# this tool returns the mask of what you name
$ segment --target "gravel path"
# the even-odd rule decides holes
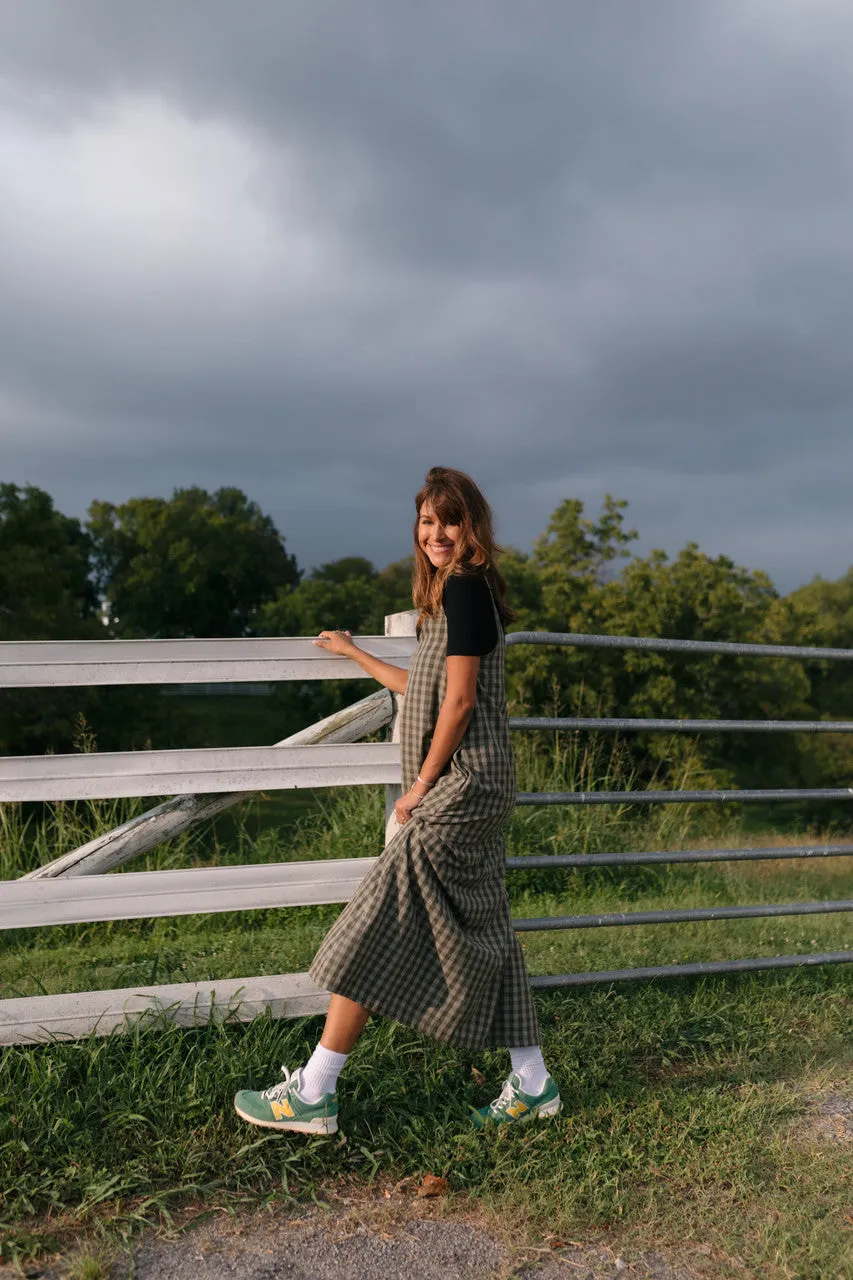
[[[693,1272],[674,1267],[654,1253],[628,1259],[619,1256],[605,1246],[580,1246],[568,1243],[554,1249],[546,1242],[523,1249],[498,1239],[469,1214],[455,1212],[451,1201],[440,1203],[378,1191],[370,1201],[361,1196],[330,1211],[312,1204],[241,1215],[237,1221],[225,1212],[172,1239],[147,1233],[135,1247],[132,1259],[125,1255],[104,1268],[102,1275],[110,1280],[510,1280],[610,1280],[617,1277],[633,1280],[696,1280]],[[23,1273],[32,1280],[64,1280],[74,1273],[74,1256],[42,1266],[31,1264]],[[19,1280],[22,1273],[0,1266],[0,1280]]]

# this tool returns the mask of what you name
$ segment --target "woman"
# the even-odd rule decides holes
[[[322,631],[314,643],[331,652],[348,656],[387,688],[405,695],[400,710],[401,776],[405,793],[396,803],[387,845],[323,941],[308,971],[313,981],[332,993],[323,1035],[308,1063],[265,1091],[240,1091],[234,1101],[239,1115],[257,1126],[331,1134],[337,1130],[337,1078],[372,1011],[469,1050],[498,1045],[510,1048],[511,1072],[496,1100],[473,1113],[475,1126],[555,1115],[563,1105],[539,1049],[539,1027],[519,942],[512,928],[504,878],[505,850],[502,830],[516,803],[516,778],[504,686],[504,625],[517,615],[505,604],[505,583],[496,565],[491,509],[471,477],[456,469],[433,467],[415,500],[413,601],[419,609],[418,646],[407,671],[359,650],[348,632]]]

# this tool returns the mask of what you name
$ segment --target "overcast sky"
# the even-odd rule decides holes
[[[843,0],[337,0],[4,0],[0,8],[0,480],[41,485],[65,512],[83,517],[90,500],[170,493],[176,485],[238,485],[272,515],[303,570],[350,553],[384,564],[409,552],[414,494],[433,463],[468,469],[493,504],[500,542],[528,551],[560,500],[577,496],[594,516],[606,491],[626,499],[642,552],[659,545],[672,556],[689,540],[771,574],[781,591],[853,563],[853,75],[853,5]]]

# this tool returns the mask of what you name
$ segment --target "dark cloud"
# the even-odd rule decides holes
[[[853,15],[840,1],[724,0],[710,7],[662,0],[595,5],[557,0],[507,8],[457,0],[280,4],[37,0],[0,9],[0,432],[4,478],[48,487],[64,510],[82,515],[90,498],[170,491],[177,484],[238,484],[272,513],[303,567],[358,551],[381,564],[408,551],[412,496],[434,461],[470,469],[494,503],[502,542],[527,549],[561,499],[577,495],[596,511],[604,491],[629,498],[643,549],[660,544],[673,553],[688,540],[770,572],[780,587],[846,570],[851,444],[853,273],[849,141],[853,94],[847,66]]]

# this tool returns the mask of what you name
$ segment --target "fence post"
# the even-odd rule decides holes
[[[385,636],[415,636],[418,610],[408,610],[384,616]],[[399,725],[399,713],[404,695],[398,694],[391,691],[392,714],[386,729],[386,739],[393,742],[400,742]],[[388,824],[393,813],[396,801],[402,794],[401,784],[387,784],[385,790],[385,843],[387,844]]]

